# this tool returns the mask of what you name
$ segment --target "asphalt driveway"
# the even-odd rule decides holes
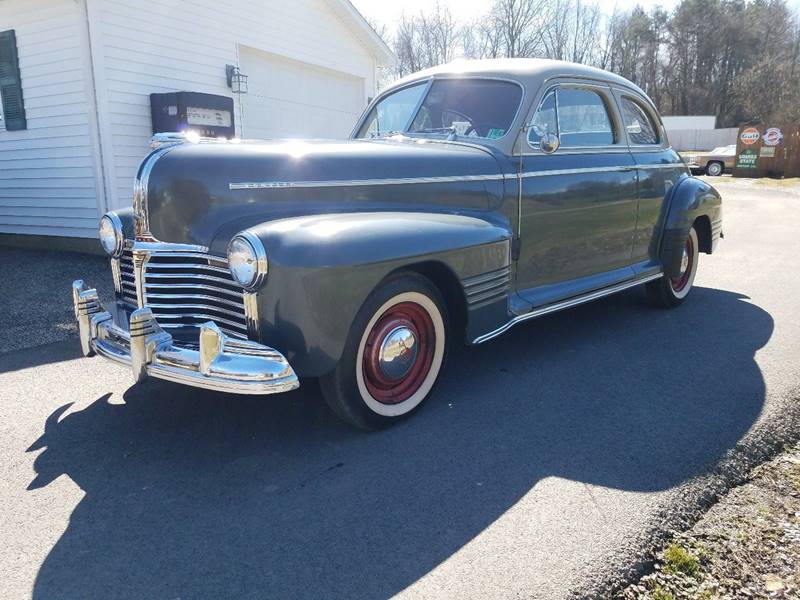
[[[70,321],[69,282],[83,273],[93,285],[104,277],[105,261],[96,257],[1,249],[0,340],[9,352],[0,355],[0,598],[391,598],[559,598],[606,581],[639,555],[651,537],[697,509],[706,492],[724,485],[719,462],[733,467],[792,434],[800,372],[799,190],[718,178],[725,209],[725,239],[718,254],[702,257],[692,297],[676,311],[649,308],[640,289],[521,325],[490,344],[454,351],[434,399],[413,419],[391,430],[367,435],[339,423],[324,406],[312,381],[288,395],[263,398],[226,396],[153,380],[133,388],[129,371],[98,358],[81,359]]]

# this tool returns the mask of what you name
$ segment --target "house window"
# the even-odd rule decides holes
[[[17,50],[16,39],[14,30],[0,32],[0,95],[2,107],[1,115],[6,131],[23,130],[27,128]]]

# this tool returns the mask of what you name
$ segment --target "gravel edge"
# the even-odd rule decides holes
[[[686,531],[699,521],[706,512],[733,488],[745,483],[754,469],[781,453],[787,445],[800,442],[800,386],[780,398],[767,416],[760,422],[705,474],[693,478],[678,486],[640,532],[631,536],[616,554],[588,563],[586,580],[566,592],[568,598],[609,598],[654,570],[656,554],[676,533]]]

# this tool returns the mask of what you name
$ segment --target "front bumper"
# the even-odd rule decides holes
[[[288,361],[276,350],[251,341],[235,339],[225,335],[212,321],[200,326],[198,350],[174,345],[172,336],[160,327],[149,308],[145,307],[132,311],[128,330],[120,327],[101,303],[96,290],[88,288],[82,280],[75,280],[72,286],[75,315],[78,322],[82,350],[85,357],[97,354],[130,367],[137,382],[151,376],[188,385],[219,391],[244,394],[268,394],[289,391],[299,387],[299,381]]]

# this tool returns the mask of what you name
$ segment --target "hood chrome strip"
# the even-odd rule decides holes
[[[382,178],[353,180],[288,181],[238,182],[231,182],[228,186],[230,190],[263,189],[349,187],[420,184],[512,180],[522,178],[619,171],[626,171],[671,168],[682,168],[683,164],[672,163],[666,164],[611,166],[533,171],[529,171],[519,174],[492,174],[425,177]]]
[[[502,180],[506,177],[502,174],[487,174],[482,175],[445,176],[431,177],[388,178],[380,179],[344,180],[298,181],[237,182],[229,184],[229,190],[256,189],[287,188],[309,188],[357,186],[398,185],[424,183],[443,183],[458,182]]]

